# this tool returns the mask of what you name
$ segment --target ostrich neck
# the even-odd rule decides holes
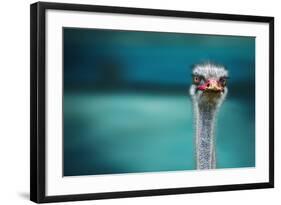
[[[196,134],[196,145],[197,165],[197,169],[210,169],[215,168],[216,164],[215,149],[215,138],[214,136],[215,118],[217,110],[217,104],[215,103],[198,103],[197,106],[197,113]]]

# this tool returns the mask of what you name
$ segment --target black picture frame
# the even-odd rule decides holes
[[[194,12],[167,10],[148,9],[104,6],[74,4],[56,3],[39,2],[31,5],[30,10],[30,200],[38,203],[67,201],[86,200],[91,200],[115,198],[132,197],[163,195],[221,191],[269,188],[274,188],[274,17],[242,15]],[[46,167],[45,162],[46,140],[45,136],[46,132],[45,120],[46,114],[46,81],[45,79],[46,75],[45,42],[46,32],[45,28],[46,24],[46,9],[74,11],[96,12],[109,13],[117,13],[135,15],[159,16],[202,19],[208,19],[253,22],[260,22],[269,24],[269,109],[269,181],[261,183],[235,184],[213,186],[178,188],[129,191],[100,193],[77,194],[71,195],[46,196]]]

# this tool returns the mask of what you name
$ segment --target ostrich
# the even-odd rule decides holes
[[[193,106],[195,118],[196,132],[195,139],[196,137],[196,165],[197,169],[216,169],[216,159],[215,140],[214,131],[216,116],[220,106],[224,100],[227,94],[226,80],[228,76],[228,72],[224,66],[211,63],[207,62],[209,63],[198,64],[193,67],[193,72],[192,74],[193,82],[190,88],[190,94],[193,102]]]

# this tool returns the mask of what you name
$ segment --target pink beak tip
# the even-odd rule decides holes
[[[202,86],[198,86],[198,90],[204,91],[206,88],[206,86],[204,85],[200,85]]]

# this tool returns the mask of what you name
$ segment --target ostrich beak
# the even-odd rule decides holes
[[[224,90],[223,86],[216,80],[212,79],[207,80],[204,84],[198,86],[197,89],[206,92],[204,91],[215,92],[223,92]]]

